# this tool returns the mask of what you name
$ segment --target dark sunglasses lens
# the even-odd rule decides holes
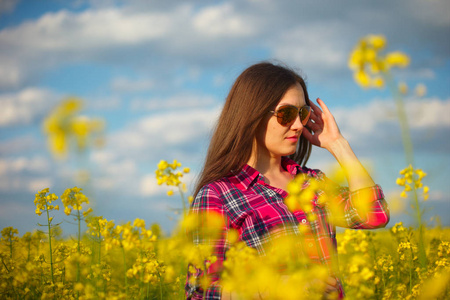
[[[300,115],[301,121],[304,126],[307,122],[310,114],[310,108],[309,106],[305,106],[301,108],[299,113]]]
[[[292,122],[296,119],[297,115],[297,110],[295,107],[287,106],[279,109],[277,113],[278,113],[278,121],[281,125],[285,126]]]

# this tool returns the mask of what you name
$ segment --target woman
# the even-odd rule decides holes
[[[317,98],[318,106],[310,101],[304,80],[293,71],[285,67],[264,62],[249,67],[237,78],[228,96],[211,141],[203,170],[199,178],[191,208],[191,213],[215,212],[223,216],[226,223],[220,239],[214,241],[214,254],[218,260],[210,266],[207,272],[212,284],[204,291],[197,285],[192,284],[192,277],[197,277],[201,274],[187,274],[191,277],[186,286],[188,298],[201,299],[204,293],[207,299],[221,299],[220,276],[221,267],[230,245],[226,238],[229,230],[234,229],[238,231],[240,240],[264,254],[263,238],[273,230],[281,229],[299,234],[297,224],[309,224],[305,212],[289,210],[283,201],[287,196],[287,185],[296,175],[305,174],[329,185],[333,184],[319,171],[304,167],[309,157],[312,145],[324,148],[330,152],[344,169],[348,183],[348,188],[333,189],[339,192],[334,197],[343,214],[333,219],[334,223],[329,225],[328,210],[317,204],[317,198],[311,199],[315,204],[313,213],[318,215],[315,225],[316,233],[327,237],[320,249],[311,260],[328,264],[335,251],[336,242],[334,225],[356,228],[374,228],[385,227],[390,217],[381,188],[375,184],[370,176],[363,167],[340,132],[334,118],[323,101]],[[330,277],[327,281],[329,291],[337,290],[342,298],[343,290],[338,278],[330,270]],[[370,210],[362,213],[356,208],[362,194],[370,196]]]

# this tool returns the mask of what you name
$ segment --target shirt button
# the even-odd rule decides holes
[[[310,248],[314,246],[313,245],[312,243],[308,243],[308,245]]]
[[[302,219],[304,220],[300,221],[304,224],[307,222],[306,219]]]

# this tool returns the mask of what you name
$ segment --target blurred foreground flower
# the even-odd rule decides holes
[[[78,115],[82,107],[82,100],[75,98],[67,98],[60,103],[45,119],[43,123],[43,131],[48,137],[48,142],[51,152],[58,158],[65,158],[69,149],[71,148],[71,143],[75,143],[75,147],[78,151],[82,152],[88,147],[90,143],[98,144],[98,145],[102,144],[102,137],[101,135],[104,130],[105,122],[100,119],[91,119],[85,116]]]

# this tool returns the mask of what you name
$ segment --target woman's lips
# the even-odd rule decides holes
[[[290,141],[297,142],[298,140],[298,136],[294,135],[296,136],[292,136],[285,138]]]

